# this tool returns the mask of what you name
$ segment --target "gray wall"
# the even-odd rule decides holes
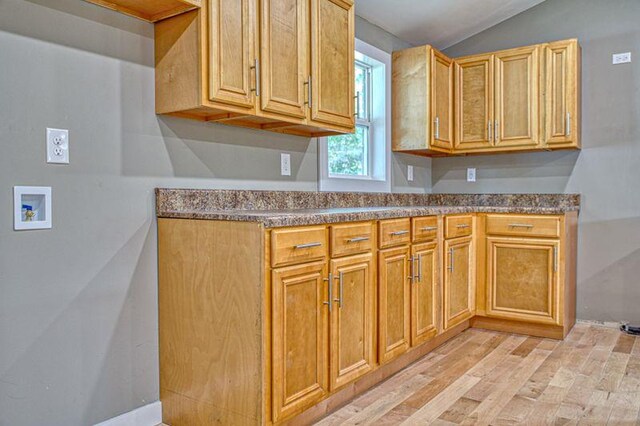
[[[86,425],[101,421],[158,399],[158,378],[156,230],[152,189],[158,186],[184,187],[316,190],[317,186],[317,144],[316,140],[156,116],[154,112],[153,25],[77,0],[0,0],[0,144],[3,150],[0,159],[0,425]],[[12,227],[13,185],[53,186],[53,230],[47,231],[13,232]],[[394,159],[394,191],[426,191],[430,186],[430,161],[400,156]],[[45,127],[70,128],[70,166],[45,165]],[[358,30],[368,42],[385,49],[403,44],[378,28],[359,20]],[[279,177],[279,153],[285,151],[292,154],[292,177]],[[409,161],[421,167],[411,185],[403,178]]]
[[[582,124],[583,148],[581,152],[558,152],[438,159],[434,159],[432,165],[433,192],[576,192],[582,194],[582,210],[580,215],[578,285],[578,318],[605,321],[625,320],[640,324],[640,192],[636,190],[640,179],[640,68],[637,63],[640,58],[640,0],[548,0],[539,5],[450,48],[445,52],[453,57],[542,42],[577,37],[583,47]],[[611,65],[611,54],[632,51],[633,64]],[[477,167],[478,183],[465,182],[466,167]]]

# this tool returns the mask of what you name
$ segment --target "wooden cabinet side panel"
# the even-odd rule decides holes
[[[159,325],[161,397],[165,422],[172,424],[211,424],[220,418],[240,424],[262,421],[263,408],[263,355],[262,351],[263,281],[263,231],[260,225],[253,223],[172,219],[158,219],[159,260]]]
[[[422,46],[394,52],[392,58],[392,145],[393,151],[429,150],[429,143],[431,136],[431,126],[430,122],[431,106],[429,101],[431,75],[430,62],[430,46]]]
[[[181,111],[200,107],[202,91],[201,78],[201,60],[200,56],[201,40],[202,11],[196,10],[179,15],[162,21],[155,24],[155,73],[156,113],[160,114]]]

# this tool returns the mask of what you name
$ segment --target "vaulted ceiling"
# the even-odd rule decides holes
[[[540,3],[545,0],[356,0],[356,14],[402,39],[415,45],[430,44],[440,49],[444,49],[497,24]]]

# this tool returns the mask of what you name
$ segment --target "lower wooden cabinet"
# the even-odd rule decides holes
[[[378,359],[381,364],[386,362],[405,352],[410,346],[410,311],[411,295],[409,265],[410,250],[408,245],[379,251],[378,274]]]
[[[555,240],[524,239],[512,238],[487,237],[487,279],[488,293],[487,316],[514,320],[548,324],[560,324],[557,307],[558,289],[558,269],[559,241]]]
[[[272,349],[272,394],[273,420],[277,421],[316,403],[323,398],[328,389],[328,362],[327,357],[329,308],[325,303],[328,299],[327,264],[323,261],[272,270],[272,279],[273,340]]]
[[[334,301],[330,315],[330,390],[334,390],[360,377],[375,368],[375,283],[373,257],[372,253],[331,260],[331,275],[334,281],[332,294]]]
[[[172,426],[204,426],[214,424],[309,424],[343,402],[408,365],[469,326],[562,339],[575,323],[575,304],[577,212],[558,215],[478,213],[267,229],[258,223],[210,220],[158,219],[159,263],[160,395],[163,405],[163,422]]]
[[[412,245],[412,265],[413,277],[411,281],[411,345],[414,346],[421,344],[433,337],[437,334],[437,317],[439,312],[438,293],[438,281],[439,277],[438,270],[438,242]]]
[[[475,289],[473,257],[472,249],[473,239],[469,236],[444,241],[445,265],[443,283],[443,326],[445,330],[457,324],[470,318],[474,315],[475,305]]]

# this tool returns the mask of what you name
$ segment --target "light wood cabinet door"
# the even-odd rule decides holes
[[[472,237],[464,237],[450,240],[445,240],[444,247],[445,259],[444,263],[445,267],[443,285],[443,326],[445,330],[461,322],[470,318],[474,315],[475,307],[475,286],[472,245]]]
[[[372,253],[368,253],[331,261],[330,269],[334,280],[333,296],[334,301],[330,318],[330,390],[332,391],[360,377],[373,369],[375,362],[375,349],[374,345],[375,325],[375,286],[373,257]]]
[[[328,388],[328,362],[327,358],[328,340],[328,306],[324,304],[328,299],[328,291],[329,283],[324,279],[327,275],[327,266],[325,261],[275,269],[272,273],[272,403],[274,421],[281,419],[316,403],[324,397]]]
[[[455,95],[456,105],[455,120],[456,124],[455,143],[455,150],[471,150],[490,149],[493,144],[493,59],[493,55],[479,55],[455,61]]]
[[[499,52],[495,54],[495,109],[494,132],[493,136],[496,147],[528,147],[535,148],[539,143],[539,46],[528,46]]]
[[[432,138],[431,145],[437,147],[449,150],[453,148],[454,123],[453,108],[453,61],[435,49],[431,49],[431,106]]]
[[[437,322],[438,306],[437,302],[438,281],[439,277],[438,270],[438,256],[437,252],[438,244],[434,242],[416,245],[412,247],[412,269],[413,278],[411,282],[411,342],[412,346],[418,345],[428,340],[437,334]]]
[[[378,352],[380,364],[387,362],[406,351],[410,346],[410,292],[409,259],[410,251],[408,246],[379,251],[378,282]]]
[[[555,240],[543,240],[520,238],[505,238],[487,237],[487,244],[487,316],[523,321],[548,324],[557,324],[559,319],[557,312],[558,300],[558,258],[559,242]]]
[[[576,39],[547,44],[544,49],[545,59],[544,132],[544,144],[553,147],[572,147],[576,148],[580,147],[579,132],[579,90],[580,78],[579,47]]]
[[[307,83],[309,75],[308,57],[309,53],[309,0],[261,0],[261,60],[259,73],[261,82],[259,95],[262,112],[281,114],[302,119],[307,119]]]
[[[210,0],[209,7],[209,97],[212,101],[226,103],[255,110],[255,97],[254,93],[256,78],[254,64],[257,43],[256,38],[255,18],[256,14],[256,0]]]
[[[355,124],[354,115],[354,59],[355,25],[354,6],[352,0],[311,0],[311,98],[310,105],[312,121],[325,123],[348,128],[354,128]]]

